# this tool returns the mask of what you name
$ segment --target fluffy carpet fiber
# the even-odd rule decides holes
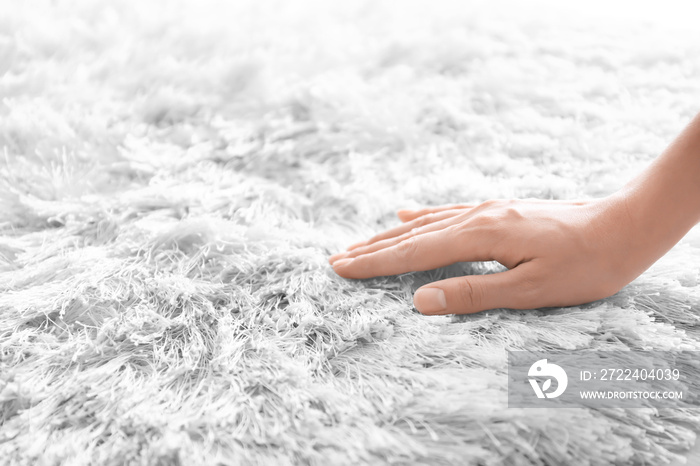
[[[338,278],[327,264],[327,256],[398,222],[394,213],[398,208],[512,197],[552,198],[599,197],[612,192],[659,154],[698,109],[700,45],[693,27],[613,14],[518,6],[518,2],[284,2],[57,1],[1,2],[0,8],[0,464],[509,464],[513,465],[668,464],[693,445],[700,419],[692,409],[657,410],[515,409],[506,405],[506,349],[700,349],[700,235],[695,230],[644,275],[609,299],[575,308],[520,311],[499,310],[463,317],[424,317],[412,308],[412,292],[427,281],[468,273],[489,273],[502,267],[495,263],[464,263],[439,270],[357,281]]]

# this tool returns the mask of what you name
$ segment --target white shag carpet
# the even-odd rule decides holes
[[[395,209],[505,197],[569,198],[607,195],[656,157],[699,109],[700,42],[691,22],[660,21],[655,11],[610,12],[606,3],[579,5],[577,12],[530,2],[501,2],[69,1],[0,2],[0,463],[5,464],[509,464],[513,465],[662,464],[677,460],[693,444],[700,419],[694,410],[529,410],[506,408],[506,349],[700,349],[700,234],[695,230],[655,266],[614,297],[577,308],[524,311],[497,310],[464,317],[423,317],[412,308],[412,292],[423,283],[449,275],[495,271],[498,264],[462,264],[441,270],[360,281],[342,280],[327,265],[327,256],[396,223]],[[677,18],[695,17],[677,8]]]

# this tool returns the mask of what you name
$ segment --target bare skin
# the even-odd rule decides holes
[[[418,289],[414,296],[414,305],[420,312],[430,315],[473,313],[496,308],[527,309],[576,305],[608,297],[636,278],[677,243],[700,219],[700,115],[698,115],[653,163],[616,193],[601,199],[570,201],[525,199],[521,200],[493,200],[478,204],[466,204],[398,211],[398,216],[403,223],[330,257],[334,271],[344,278],[358,279],[434,269],[457,262],[496,260],[509,269],[495,274],[458,277],[430,283]]]

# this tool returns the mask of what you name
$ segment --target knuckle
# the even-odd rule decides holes
[[[483,291],[479,285],[468,279],[464,279],[459,282],[457,287],[458,295],[461,305],[468,310],[472,310],[480,308],[481,304],[483,301]]]
[[[451,225],[449,225],[442,229],[443,234],[451,238],[458,239],[456,240],[462,239],[462,236],[468,238],[468,230],[465,223],[458,223]]]
[[[422,231],[422,227],[415,227],[411,229],[411,230],[400,237],[400,240],[404,240],[417,235],[421,233]]]
[[[434,214],[427,214],[419,217],[414,221],[414,225],[417,227],[425,226],[427,224],[431,222],[433,217],[434,217]]]
[[[415,236],[412,236],[400,242],[396,246],[397,253],[404,258],[408,258],[413,257],[417,253],[418,247],[418,243]]]
[[[491,227],[497,230],[501,228],[504,222],[511,222],[521,220],[524,216],[520,209],[514,206],[509,205],[499,206],[499,208],[484,212],[478,215],[474,219],[476,224],[478,225]]]
[[[503,217],[504,219],[513,220],[518,220],[523,218],[523,215],[519,209],[511,205],[508,207],[506,207],[503,213]]]
[[[501,222],[502,218],[500,215],[492,213],[484,213],[473,218],[473,224],[480,226],[496,226]]]
[[[502,199],[498,198],[500,199],[490,199],[483,203],[484,206],[492,208],[497,207],[502,207],[512,205],[515,201],[511,199]]]

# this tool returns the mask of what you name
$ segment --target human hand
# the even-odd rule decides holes
[[[527,309],[581,304],[611,296],[635,278],[664,253],[665,249],[644,244],[629,208],[627,198],[621,194],[601,199],[578,201],[525,200],[494,200],[475,205],[459,205],[398,212],[398,216],[404,223],[348,248],[347,252],[334,255],[328,260],[341,277],[358,279],[428,270],[463,261],[497,261],[509,269],[495,274],[465,276],[436,281],[418,289],[414,296],[414,306],[424,314],[463,314],[498,308]]]

